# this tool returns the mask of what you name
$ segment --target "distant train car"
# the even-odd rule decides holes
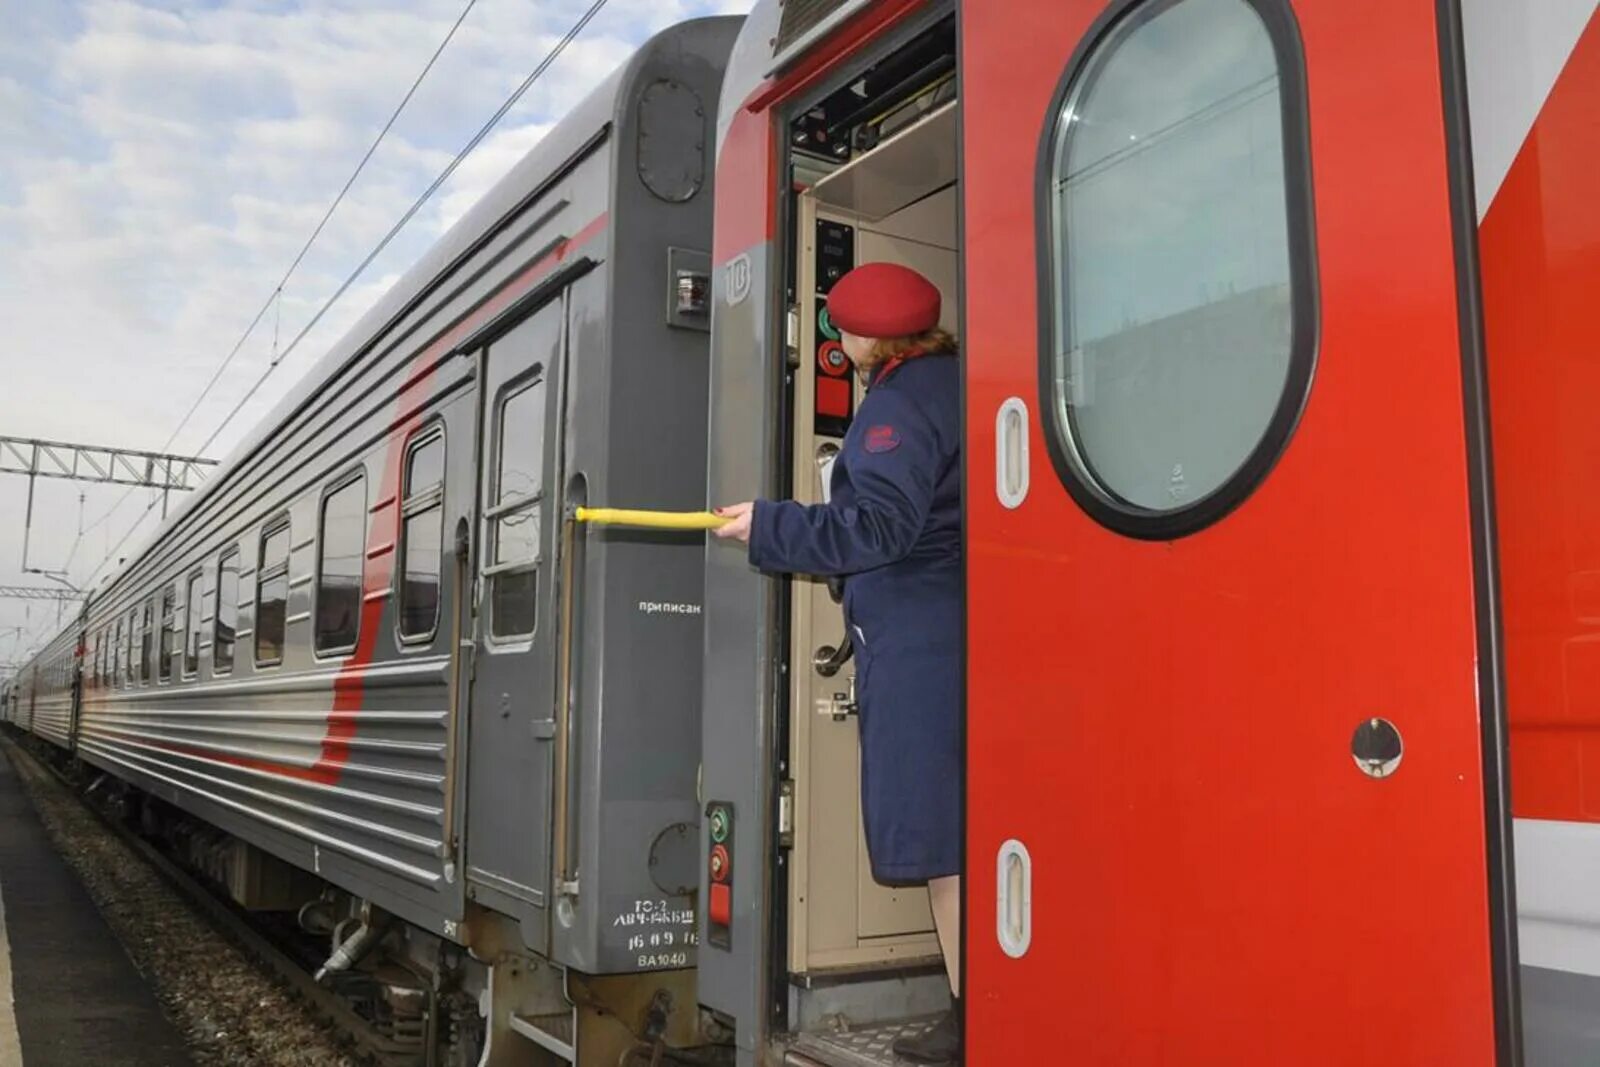
[[[247,907],[302,908],[302,920],[340,945],[323,970],[336,974],[378,942],[416,978],[374,981],[394,1039],[422,1042],[426,1030],[459,1062],[526,1063],[532,1055],[615,1065],[641,1040],[687,1046],[701,1041],[694,986],[702,555],[695,538],[571,532],[571,510],[592,500],[680,510],[703,507],[714,114],[738,18],[686,22],[656,36],[558,125],[402,279],[88,605],[83,623],[54,640],[24,673],[31,731],[188,818],[230,834],[230,859],[209,864]],[[76,719],[69,712],[81,642],[83,693]]]
[[[55,746],[65,749],[71,747],[79,682],[79,657],[82,632],[78,625],[57,635],[34,658],[36,680],[28,731]]]
[[[29,726],[31,711],[35,701],[34,694],[38,669],[36,657],[21,667],[12,681],[10,714],[8,720],[17,730],[26,732]]]

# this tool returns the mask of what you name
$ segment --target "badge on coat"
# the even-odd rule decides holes
[[[863,447],[868,453],[885,453],[895,449],[901,444],[901,438],[897,430],[888,425],[876,425],[868,428],[865,435]]]

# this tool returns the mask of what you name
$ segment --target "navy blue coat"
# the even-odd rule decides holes
[[[832,472],[829,503],[807,506],[792,502],[756,501],[749,545],[749,561],[763,571],[846,577],[844,611],[855,649],[862,758],[862,802],[869,853],[876,881],[901,886],[959,873],[963,767],[961,753],[963,583],[960,500],[961,415],[959,365],[954,354],[930,354],[910,359],[875,376],[846,437]]]

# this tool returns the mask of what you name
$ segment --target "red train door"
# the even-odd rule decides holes
[[[1512,943],[1487,479],[1482,462],[1471,231],[1454,5],[1373,0],[967,0],[961,7],[969,517],[969,1064],[1054,1063],[1094,1067],[1486,1065],[1517,1062]]]

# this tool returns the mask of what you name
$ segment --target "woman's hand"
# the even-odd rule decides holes
[[[712,531],[719,538],[736,540],[742,543],[749,543],[753,513],[753,502],[745,502],[729,506],[716,508],[714,513],[730,520],[724,525]]]

